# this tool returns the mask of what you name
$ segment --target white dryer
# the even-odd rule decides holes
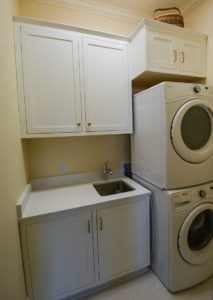
[[[189,83],[164,82],[134,96],[134,133],[131,139],[132,173],[140,178],[144,179],[162,189],[170,189],[187,187],[209,182],[213,180],[213,88],[205,85],[197,85]]]
[[[168,289],[173,292],[185,289],[195,285],[213,275],[213,183],[187,189],[168,191],[164,191],[145,181],[143,181],[136,177],[132,177],[138,182],[152,191],[151,207],[152,215],[152,228],[151,265],[154,271],[159,278]]]

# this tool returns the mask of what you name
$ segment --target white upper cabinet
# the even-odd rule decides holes
[[[179,69],[184,72],[186,72],[198,74],[203,74],[203,70],[205,70],[206,51],[205,42],[191,39],[182,38],[180,39],[179,48],[179,56],[180,54],[179,61]]]
[[[172,70],[176,70],[177,66],[177,42],[176,38],[167,34],[165,34],[157,32],[150,32],[149,51],[149,59],[150,67],[155,68],[158,70],[160,68]]]
[[[128,41],[121,40],[111,35],[107,37],[96,35],[91,35],[91,31],[77,32],[76,28],[65,27],[65,29],[41,25],[29,24],[15,22],[16,42],[16,58],[18,82],[20,121],[22,137],[27,138],[38,137],[79,135],[128,133],[132,131],[131,89],[128,64]]]
[[[153,78],[161,73],[161,81],[170,78],[166,75],[174,76],[169,79],[171,80],[183,76],[191,78],[204,78],[206,75],[206,50],[207,36],[203,34],[194,32],[190,30],[145,18],[144,21],[140,24],[135,33],[133,33],[130,47],[131,65],[131,78],[135,79],[140,77],[145,78],[150,71]]]
[[[22,54],[24,94],[26,113],[26,125],[27,133],[42,133],[65,132],[77,132],[82,130],[81,123],[81,106],[80,97],[79,70],[78,39],[76,35],[68,32],[52,30],[44,28],[27,28],[23,27],[21,30]]]
[[[130,114],[131,110],[129,100],[130,96],[130,84],[128,76],[128,69],[127,48],[125,44],[90,38],[85,38],[83,41],[85,92],[86,120],[87,131],[127,131],[129,127]]]

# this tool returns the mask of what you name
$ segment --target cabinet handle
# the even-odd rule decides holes
[[[101,217],[99,219],[100,225],[100,229],[102,232],[103,228],[103,222]]]
[[[79,122],[78,121],[77,126],[81,126],[81,123]]]
[[[173,50],[173,62],[175,63],[177,60],[177,50]]]
[[[91,126],[93,124],[89,123],[88,122],[88,126]]]
[[[87,223],[88,227],[88,233],[92,232],[91,231],[91,226],[90,221],[89,219]]]
[[[185,60],[185,55],[183,51],[181,51],[181,56],[182,60],[181,58],[181,64],[183,64]]]

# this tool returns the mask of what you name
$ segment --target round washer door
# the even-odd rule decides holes
[[[213,105],[205,100],[195,99],[187,102],[178,110],[173,120],[171,128],[171,138],[173,146],[178,155],[185,160],[192,163],[200,163],[208,159],[212,155],[213,151]]]
[[[206,203],[198,206],[187,216],[182,225],[178,237],[178,246],[180,254],[184,260],[193,265],[198,265],[203,264],[207,262],[211,259],[213,259],[213,203]]]

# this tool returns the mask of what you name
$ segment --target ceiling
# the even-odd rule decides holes
[[[148,17],[153,17],[153,11],[158,8],[172,7],[176,6],[180,9],[183,15],[187,15],[197,7],[205,0],[143,0],[30,0],[33,1],[42,2],[50,4],[59,5],[72,8],[77,9],[96,12],[120,18],[128,18],[133,20],[140,19],[145,16]]]
[[[101,4],[105,4],[113,6],[120,8],[127,9],[132,11],[139,12],[142,14],[148,15],[152,15],[153,11],[157,8],[176,6],[180,7],[184,5],[187,1],[183,0],[147,0],[130,0],[132,1],[126,0],[98,0],[100,1],[95,1]]]

